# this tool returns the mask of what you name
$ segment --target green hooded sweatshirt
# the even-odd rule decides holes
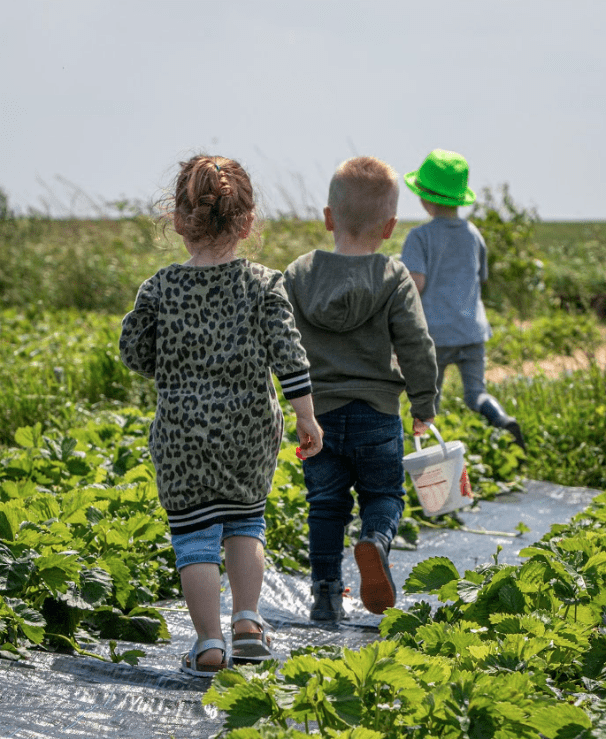
[[[365,401],[379,412],[397,415],[400,411],[399,395],[405,390],[411,404],[411,415],[422,420],[435,416],[437,368],[434,345],[429,335],[418,290],[403,262],[384,255],[349,256],[315,250],[294,260],[285,272],[285,284],[310,365],[315,410],[317,416],[357,399]]]

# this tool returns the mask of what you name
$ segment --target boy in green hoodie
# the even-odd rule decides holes
[[[409,272],[399,260],[376,253],[384,240],[390,237],[397,221],[398,176],[390,166],[372,157],[357,157],[340,164],[331,181],[324,216],[327,230],[334,233],[335,252],[315,250],[297,259],[285,270],[285,284],[310,365],[315,413],[324,433],[324,450],[303,463],[309,508],[310,548],[313,604],[309,615],[313,620],[338,621],[344,617],[342,605],[343,582],[341,569],[345,528],[352,519],[353,487],[358,497],[363,530],[353,552],[361,575],[360,596],[367,610],[379,614],[396,604],[396,590],[389,571],[388,554],[403,511],[403,431],[400,413],[400,394],[406,392],[411,404],[414,434],[424,433],[435,414],[437,367],[433,342],[430,338],[418,292]]]

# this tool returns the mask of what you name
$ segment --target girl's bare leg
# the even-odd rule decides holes
[[[193,624],[197,634],[203,639],[223,638],[221,629],[220,616],[220,579],[219,566],[213,563],[197,563],[186,566],[180,570],[181,581],[184,595]],[[207,664],[221,664],[222,656],[220,649],[210,649],[203,653],[201,661]]]
[[[263,545],[259,539],[247,536],[232,536],[224,539],[225,557],[225,564],[231,588],[233,601],[233,613],[245,610],[257,611],[264,573],[264,550]],[[234,628],[236,633],[248,632],[261,630],[257,624],[246,619],[235,623]]]

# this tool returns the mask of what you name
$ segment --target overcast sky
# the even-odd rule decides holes
[[[3,3],[0,33],[1,92],[0,147],[0,187],[9,195],[9,204],[20,209],[48,204],[57,216],[86,209],[86,200],[73,194],[79,190],[97,202],[126,198],[150,201],[170,183],[177,161],[201,151],[237,158],[251,174],[267,214],[286,209],[290,198],[303,216],[306,205],[321,211],[333,170],[344,158],[365,154],[382,158],[402,174],[417,168],[432,148],[460,151],[470,163],[470,186],[478,191],[506,182],[519,205],[536,207],[542,219],[606,219],[606,2],[602,0],[435,0],[429,2],[396,0],[20,0]],[[402,219],[424,218],[424,210],[403,184],[398,212]]]

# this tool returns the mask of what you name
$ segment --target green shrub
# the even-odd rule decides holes
[[[562,228],[549,230],[551,237],[540,245],[545,257],[545,279],[547,287],[552,294],[556,305],[574,314],[581,312],[593,312],[602,320],[606,320],[606,223],[582,224],[559,224]]]
[[[534,210],[522,208],[515,204],[509,192],[509,188],[506,184],[501,187],[501,201],[497,202],[490,188],[483,189],[483,198],[475,203],[469,219],[480,229],[487,245],[489,278],[484,290],[484,299],[487,306],[499,311],[512,310],[522,318],[528,318],[537,305],[546,302],[543,272],[543,263],[534,241],[534,229],[539,217]]]
[[[606,489],[606,385],[604,371],[594,363],[586,370],[579,370],[554,379],[539,375],[532,378],[520,377],[504,381],[497,386],[489,383],[489,390],[498,396],[508,412],[516,416],[524,433],[528,449],[525,472],[529,478],[572,486],[584,486],[600,490]]]
[[[523,323],[513,320],[511,316],[505,316],[489,310],[489,318],[493,331],[493,336],[486,344],[487,358],[491,363],[499,365],[512,365],[522,371],[522,362],[530,360],[536,361],[556,355],[571,356],[579,349],[589,357],[593,356],[597,348],[604,340],[596,317],[592,314],[574,315],[560,311],[552,310],[547,314]]]

